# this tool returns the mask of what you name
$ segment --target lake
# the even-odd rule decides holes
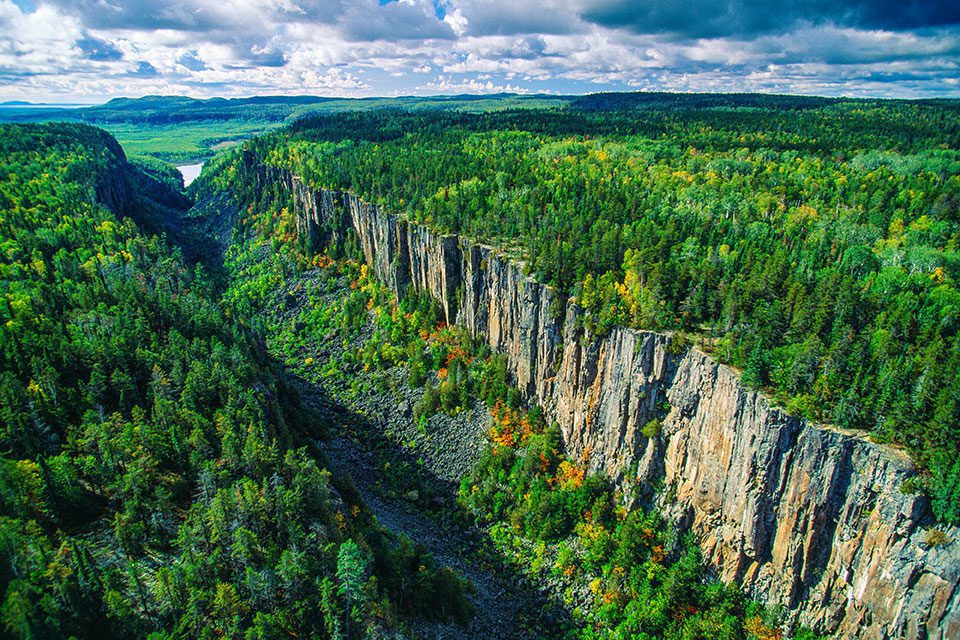
[[[178,166],[177,168],[182,174],[185,186],[189,186],[200,174],[204,163],[197,164]]]

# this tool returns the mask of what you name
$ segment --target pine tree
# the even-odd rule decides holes
[[[338,593],[345,598],[346,607],[348,614],[348,628],[352,626],[352,622],[362,622],[365,608],[364,587],[366,583],[368,568],[367,559],[353,540],[348,539],[340,545],[338,553],[336,575],[339,584]]]

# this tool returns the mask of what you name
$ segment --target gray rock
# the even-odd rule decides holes
[[[289,172],[262,164],[248,152],[246,166],[262,187],[280,181],[294,194],[299,229],[316,247],[343,243],[350,228],[356,232],[366,260],[380,280],[402,296],[410,286],[439,300],[448,323],[457,323],[506,356],[513,379],[527,401],[541,405],[547,418],[560,423],[568,452],[623,485],[628,481],[673,488],[659,497],[664,512],[697,535],[709,563],[723,580],[738,583],[757,600],[786,607],[793,619],[837,638],[960,638],[960,528],[938,527],[954,542],[927,549],[926,528],[934,526],[925,497],[900,492],[903,481],[917,472],[901,451],[792,417],[741,385],[735,372],[694,348],[679,357],[669,354],[671,336],[617,327],[601,340],[584,334],[577,320],[581,313],[574,300],[563,302],[555,291],[525,275],[522,264],[493,249],[407,221],[344,192],[310,189]],[[641,428],[652,418],[662,419],[661,434],[645,438]]]

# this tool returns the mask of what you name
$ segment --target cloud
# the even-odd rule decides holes
[[[116,46],[109,42],[98,38],[86,32],[81,39],[76,41],[76,45],[87,59],[95,61],[113,61],[122,59],[122,53]]]
[[[223,0],[200,2],[189,0],[113,0],[109,2],[102,0],[45,0],[43,6],[55,8],[62,13],[75,16],[92,29],[167,30],[201,32],[255,31],[269,25],[302,17],[320,21],[326,16],[339,16],[350,2],[346,0],[311,0],[307,2],[296,2],[285,0]]]
[[[795,0],[784,3],[771,2],[767,0],[732,0],[728,2],[720,2],[713,0],[687,0],[681,3],[674,0],[628,0],[622,1],[601,0],[585,3],[579,14],[587,21],[609,28],[623,28],[639,34],[665,33],[680,37],[694,38],[715,37],[723,35],[739,36],[786,29],[797,19],[793,14],[801,10],[798,5],[807,5],[804,9],[810,14],[816,15],[832,4],[829,0]]]
[[[177,60],[177,63],[183,66],[190,71],[201,71],[208,68],[206,64],[198,57],[196,52],[192,51],[184,52]]]
[[[960,4],[952,0],[861,0],[852,5],[851,15],[854,19],[845,23],[856,27],[896,30],[901,30],[954,25],[960,24]]]
[[[63,16],[49,7],[41,6],[35,12],[25,13],[19,7],[8,0],[0,0],[0,72],[22,75],[53,74],[64,68],[71,68],[75,57],[80,53],[79,47],[75,47],[75,43],[87,37],[79,22]]]
[[[960,4],[953,0],[785,0],[781,2],[766,0],[683,0],[586,0],[579,6],[579,14],[584,20],[607,28],[623,28],[640,34],[667,33],[677,37],[694,38],[729,36],[741,37],[790,31],[799,24],[818,25],[827,24],[866,29],[905,30],[960,24]]]
[[[150,77],[159,75],[159,73],[153,65],[145,61],[138,61],[136,69],[132,73],[132,75]]]
[[[461,23],[460,35],[484,36],[491,35],[546,34],[565,34],[582,30],[584,27],[570,7],[570,3],[564,0],[542,0],[526,2],[505,2],[501,0],[450,0],[446,3],[448,20],[452,10],[457,13],[457,21]]]
[[[521,86],[516,86],[509,84],[499,85],[489,80],[485,82],[479,79],[471,79],[457,80],[441,74],[434,80],[417,87],[417,89],[426,94],[447,94],[454,93],[485,94],[508,93],[530,93]]]
[[[471,0],[37,0],[32,4],[0,0],[0,99],[94,99],[151,93],[184,93],[198,96],[294,93],[316,93],[355,96],[508,91],[580,93],[601,90],[767,91],[888,96],[960,96],[960,2],[942,0],[789,0],[780,4],[765,0]]]
[[[469,23],[467,19],[462,13],[460,9],[454,9],[450,12],[443,15],[443,22],[448,25],[455,34],[462,37],[467,31]]]
[[[378,2],[358,0],[344,9],[341,16],[335,23],[347,39],[357,41],[432,39],[448,39],[455,37],[455,28],[449,23],[439,18],[432,3],[415,1],[391,2],[382,6]]]
[[[339,95],[349,95],[359,91],[371,89],[370,85],[362,81],[357,77],[334,67],[323,74],[316,71],[308,71],[300,74],[305,87],[337,93]]]

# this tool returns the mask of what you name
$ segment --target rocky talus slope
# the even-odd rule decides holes
[[[840,638],[960,638],[960,529],[934,524],[925,497],[901,492],[902,482],[916,473],[907,456],[890,447],[807,423],[774,407],[760,394],[742,386],[735,371],[696,349],[671,349],[671,336],[619,327],[600,339],[584,333],[578,306],[525,274],[522,264],[489,247],[459,236],[440,234],[342,192],[312,189],[286,170],[267,166],[248,154],[244,168],[262,189],[282,182],[294,195],[300,229],[316,247],[343,245],[348,233],[355,233],[370,267],[401,296],[410,288],[429,293],[441,303],[448,321],[462,326],[506,355],[519,390],[561,425],[569,454],[608,474],[622,486],[659,501],[663,510],[698,536],[708,561],[724,580],[735,581],[759,601],[785,606],[800,623]],[[645,437],[643,426],[659,418],[660,431]]]

